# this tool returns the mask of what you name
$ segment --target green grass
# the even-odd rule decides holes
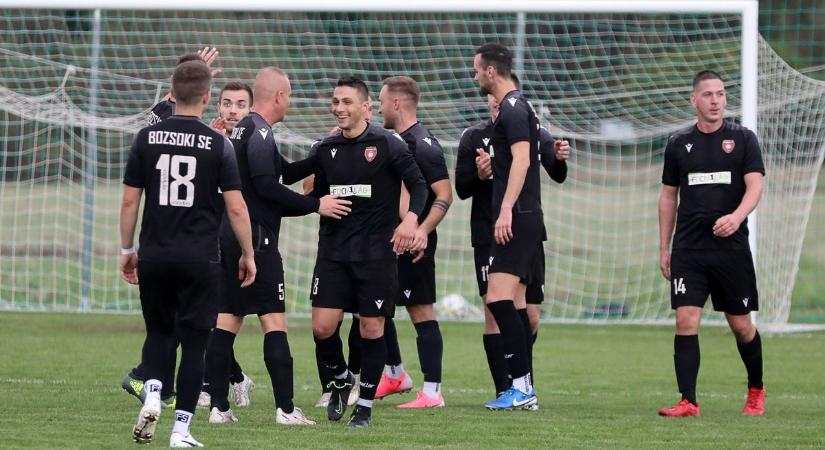
[[[323,421],[323,411],[311,407],[319,393],[308,320],[292,320],[290,338],[295,365],[295,402],[320,424],[310,428],[288,428],[275,425],[272,392],[261,356],[261,337],[253,316],[235,345],[238,359],[257,384],[251,408],[235,411],[241,420],[236,426],[210,427],[203,410],[198,410],[192,433],[210,448],[433,448],[677,448],[681,449],[780,448],[822,448],[825,444],[822,403],[825,398],[825,333],[771,335],[763,337],[768,395],[766,418],[740,417],[745,388],[744,371],[730,333],[724,328],[706,327],[701,332],[702,360],[698,392],[704,413],[700,418],[670,419],[656,417],[656,409],[678,400],[672,366],[672,327],[647,326],[597,326],[543,325],[536,350],[536,384],[542,405],[538,412],[488,412],[480,405],[491,398],[492,388],[480,339],[481,324],[443,323],[445,339],[444,388],[447,407],[441,410],[401,411],[393,407],[402,397],[377,402],[372,429],[348,431],[343,424]],[[137,361],[143,335],[142,320],[137,316],[0,313],[0,395],[5,411],[0,427],[3,448],[137,448],[130,441],[130,431],[140,405],[118,387],[121,378]],[[398,326],[406,366],[420,386],[413,328],[403,321]],[[163,414],[154,448],[164,448],[171,428],[171,414]]]

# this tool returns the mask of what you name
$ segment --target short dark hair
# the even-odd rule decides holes
[[[178,59],[176,63],[176,66],[180,65],[186,62],[193,61],[203,61],[203,60],[199,54],[195,53],[186,53],[188,54],[181,55]]]
[[[695,75],[693,79],[693,89],[696,89],[699,83],[706,80],[710,80],[717,79],[722,81],[721,76],[716,72],[712,70],[702,70]]]
[[[365,102],[369,99],[369,91],[366,84],[361,79],[351,76],[347,76],[340,78],[337,82],[336,87],[347,86],[356,89]]]
[[[238,80],[233,80],[226,83],[220,91],[218,99],[220,100],[222,96],[225,91],[236,91],[245,90],[249,95],[249,106],[252,106],[254,101],[253,91],[249,85]]]
[[[420,90],[417,83],[413,78],[406,76],[395,76],[384,79],[383,83],[389,90],[407,95],[411,97],[415,105],[417,105],[420,97]]]
[[[512,53],[504,46],[497,43],[487,43],[476,49],[476,54],[480,54],[482,62],[484,66],[493,66],[501,77],[510,77],[512,69]]]
[[[211,84],[211,73],[208,66],[201,60],[196,61],[187,61],[177,66],[172,77],[172,92],[176,102],[185,105],[196,105],[203,95],[209,92]]]

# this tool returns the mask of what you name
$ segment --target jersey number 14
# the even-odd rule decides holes
[[[192,207],[194,202],[195,187],[192,182],[195,177],[197,160],[194,156],[161,154],[156,164],[155,168],[160,171],[159,204],[162,206]],[[181,176],[181,165],[186,164],[186,174]]]

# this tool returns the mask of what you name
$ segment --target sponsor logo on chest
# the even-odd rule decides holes
[[[347,197],[356,197],[371,198],[371,190],[372,186],[367,184],[357,184],[353,185],[336,185],[330,186],[330,195],[336,195],[340,198]]]
[[[688,186],[712,184],[731,184],[731,171],[721,171],[723,172],[701,173],[692,173],[688,174]]]

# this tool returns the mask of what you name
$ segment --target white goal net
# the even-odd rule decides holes
[[[45,310],[138,311],[137,290],[118,279],[118,216],[122,177],[129,146],[152,104],[164,94],[177,56],[209,45],[219,47],[222,76],[215,80],[214,90],[232,78],[251,82],[258,67],[275,64],[290,73],[294,103],[285,123],[277,127],[281,151],[293,160],[303,158],[310,144],[334,124],[328,107],[334,82],[342,75],[361,76],[376,94],[384,76],[409,74],[423,90],[419,118],[443,144],[451,172],[461,130],[486,117],[484,103],[471,76],[474,49],[486,41],[499,41],[515,51],[524,91],[553,135],[570,139],[573,149],[567,183],[559,186],[544,176],[542,198],[548,232],[544,318],[581,321],[658,321],[670,317],[668,284],[658,271],[657,203],[664,145],[669,134],[695,121],[688,100],[692,75],[705,67],[720,72],[729,88],[729,119],[740,120],[742,18],[735,14],[380,13],[136,11],[41,10],[4,9],[0,41],[0,309]],[[757,273],[760,291],[760,322],[786,323],[811,200],[825,149],[825,85],[793,71],[760,39],[758,59],[758,132],[767,171],[764,195],[757,211]],[[469,202],[457,199],[440,228],[436,287],[439,298],[455,292],[479,304],[469,234]],[[284,220],[280,245],[287,273],[287,297],[290,312],[309,312],[308,293],[317,240],[317,216]]]

